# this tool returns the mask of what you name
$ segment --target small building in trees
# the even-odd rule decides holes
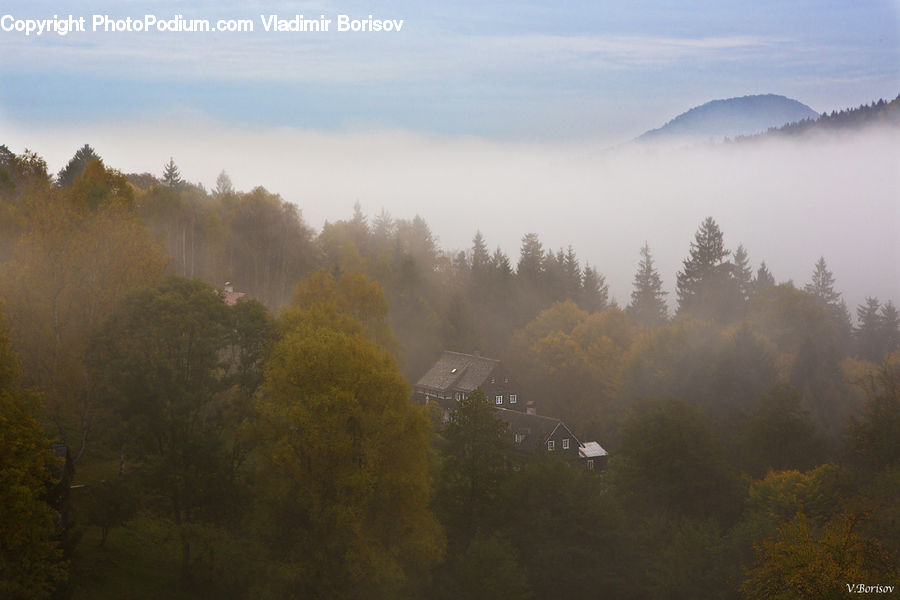
[[[418,381],[414,387],[414,393],[418,402],[425,404],[436,402],[446,414],[455,410],[457,402],[466,397],[476,389],[481,389],[495,407],[516,411],[525,412],[527,407],[518,382],[512,377],[499,360],[485,357],[478,354],[465,354],[445,350],[436,362]]]
[[[220,293],[226,305],[233,306],[239,302],[246,299],[246,293],[242,292],[235,292],[234,287],[231,282],[225,282],[223,289]]]
[[[581,443],[569,427],[561,419],[537,414],[536,401],[524,399],[519,382],[503,367],[499,360],[472,354],[445,351],[428,371],[414,385],[414,399],[421,404],[435,404],[440,407],[444,424],[451,419],[460,402],[477,389],[484,393],[497,418],[508,426],[508,433],[514,453],[524,460],[551,455],[560,456],[573,463],[580,463],[590,470],[601,470],[605,468],[606,451],[596,442]]]

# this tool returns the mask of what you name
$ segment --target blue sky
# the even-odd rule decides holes
[[[501,139],[629,139],[695,105],[713,99],[757,93],[776,93],[795,98],[822,112],[900,94],[900,3],[891,2],[661,2],[395,2],[154,2],[130,1],[73,3],[7,0],[0,11],[21,18],[49,18],[55,14],[170,17],[179,13],[188,18],[251,18],[257,23],[254,34],[80,33],[24,37],[21,33],[0,32],[0,117],[21,125],[50,126],[60,123],[129,123],[142,120],[189,121],[201,118],[250,127],[287,127],[332,131],[382,128]],[[258,15],[275,13],[288,18],[294,14],[405,19],[400,33],[338,34],[263,34]]]

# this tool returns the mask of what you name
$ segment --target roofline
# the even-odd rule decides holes
[[[561,420],[557,420],[558,422],[556,426],[544,441],[548,441],[555,433],[557,429],[561,426],[565,428],[568,431],[572,438],[574,438],[580,448],[581,443],[568,426]]]
[[[452,354],[454,355],[468,357],[499,364],[501,361],[498,359],[490,358],[478,355],[464,353],[446,350],[443,351],[444,354]]]

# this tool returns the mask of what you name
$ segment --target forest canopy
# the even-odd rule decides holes
[[[810,263],[807,283],[780,281],[753,248],[729,247],[713,215],[701,220],[678,273],[659,273],[650,241],[629,251],[636,269],[628,305],[613,302],[600,264],[590,264],[570,247],[546,249],[537,232],[523,232],[519,255],[510,257],[476,230],[466,250],[443,250],[425,220],[365,215],[358,204],[349,217],[312,229],[298,207],[263,187],[237,191],[224,171],[211,191],[190,182],[171,156],[157,174],[120,173],[86,144],[55,177],[38,154],[0,148],[0,458],[2,475],[0,589],[14,598],[116,597],[116,590],[147,598],[166,588],[176,597],[478,598],[490,597],[758,598],[842,597],[847,583],[897,584],[900,543],[896,497],[900,492],[900,320],[894,299],[869,297],[851,313],[824,256]],[[411,400],[412,386],[446,350],[494,357],[519,379],[542,415],[562,419],[580,440],[599,440],[611,457],[604,473],[592,473],[550,455],[523,461],[487,397],[479,391],[463,399],[450,422]]]

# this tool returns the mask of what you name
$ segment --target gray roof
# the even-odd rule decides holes
[[[500,361],[484,357],[448,351],[444,351],[442,355],[426,374],[422,376],[415,386],[444,391],[459,390],[468,393],[481,386]]]
[[[502,408],[494,408],[497,417],[509,425],[509,431],[514,434],[524,434],[525,437],[521,444],[522,450],[542,449],[547,440],[553,435],[557,428],[561,427],[565,429],[574,442],[573,447],[579,447],[580,443],[568,427],[559,419],[540,415],[536,415]]]

